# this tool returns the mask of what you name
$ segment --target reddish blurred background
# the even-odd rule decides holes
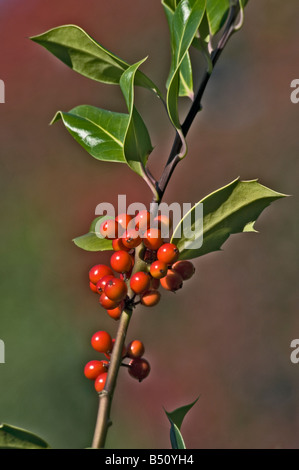
[[[109,431],[108,448],[169,448],[169,426],[162,407],[170,410],[201,397],[181,428],[188,448],[296,448],[299,440],[299,366],[290,362],[290,341],[299,337],[298,297],[298,152],[299,107],[290,102],[290,82],[299,76],[299,4],[294,0],[272,2],[249,2],[243,30],[232,38],[218,65],[203,101],[203,110],[196,120],[188,138],[189,156],[177,167],[164,200],[195,203],[208,193],[240,176],[243,180],[258,178],[262,184],[292,196],[268,207],[255,225],[260,234],[232,235],[221,253],[210,254],[196,260],[196,276],[176,295],[165,293],[159,306],[152,309],[137,309],[127,339],[143,339],[152,368],[149,378],[140,384],[121,371],[112,411],[113,426]],[[79,104],[90,104],[117,111],[124,111],[124,102],[118,87],[98,84],[73,72],[28,38],[56,26],[69,23],[78,24],[103,45],[130,63],[149,56],[142,69],[163,89],[169,66],[168,28],[160,3],[123,0],[106,1],[34,0],[1,0],[0,37],[1,50],[0,77],[6,84],[6,103],[0,105],[1,203],[0,334],[6,345],[6,364],[0,364],[0,421],[31,429],[57,448],[83,448],[91,444],[98,400],[92,384],[83,377],[84,363],[97,357],[90,345],[90,336],[99,329],[107,329],[114,336],[117,326],[101,309],[88,287],[87,272],[93,264],[108,260],[108,255],[85,252],[74,246],[70,239],[87,231],[97,204],[104,201],[116,203],[118,194],[127,194],[128,203],[136,201],[149,203],[151,195],[143,181],[125,166],[100,162],[87,155],[59,123],[50,128],[48,124],[58,109],[66,111]],[[137,105],[149,128],[155,149],[151,158],[152,171],[158,176],[171,146],[173,134],[158,102],[148,92],[137,90]]]

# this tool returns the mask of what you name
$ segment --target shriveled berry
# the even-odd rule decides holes
[[[140,294],[149,288],[150,284],[150,276],[146,273],[142,271],[141,271],[132,275],[131,279],[130,280],[130,286],[134,293],[139,294]]]
[[[107,312],[109,316],[115,320],[119,320],[119,319],[124,308],[125,303],[123,302],[116,307],[117,308],[112,309],[108,309]]]
[[[84,368],[84,374],[87,378],[91,380],[95,380],[100,374],[107,372],[108,361],[104,361],[92,360],[87,363]]]
[[[112,300],[104,293],[100,295],[99,301],[102,307],[107,310],[116,308],[119,304],[121,302],[114,300]]]
[[[120,301],[124,299],[126,297],[127,293],[127,287],[126,283],[122,280],[114,277],[107,282],[105,287],[104,290],[105,293],[108,298],[115,301]]]
[[[112,339],[109,333],[105,331],[98,331],[92,336],[91,340],[91,344],[94,349],[99,352],[104,353],[111,351],[112,347]]]
[[[133,267],[126,273],[120,273],[120,279],[122,279],[124,281],[128,280],[130,278],[132,271]]]
[[[131,249],[135,248],[141,244],[142,240],[135,229],[127,229],[122,236],[122,241],[126,248]]]
[[[138,358],[144,355],[145,350],[144,346],[142,342],[138,340],[134,340],[130,342],[127,347],[127,356],[131,358]]]
[[[150,264],[157,260],[156,251],[154,251],[150,249],[146,248],[143,255],[143,260],[148,264]]]
[[[150,228],[144,233],[143,238],[143,242],[144,244],[148,249],[156,251],[162,245],[163,241],[161,237],[161,231],[157,228]]]
[[[180,274],[170,269],[169,269],[166,276],[160,280],[160,283],[163,288],[167,290],[174,292],[183,287],[183,280]]]
[[[182,276],[183,280],[187,280],[191,278],[195,272],[195,268],[193,264],[190,261],[186,260],[181,260],[183,261],[178,261],[172,265],[172,270],[179,273]]]
[[[159,279],[151,278],[150,285],[150,289],[156,290],[159,289],[160,285],[160,281]]]
[[[107,275],[100,279],[96,285],[97,292],[100,294],[103,294],[104,292],[105,287],[107,282],[112,279],[114,278],[113,274],[109,275]]]
[[[179,251],[176,245],[172,243],[164,243],[158,250],[157,254],[157,258],[161,261],[162,261],[168,265],[170,265],[177,261],[177,260],[179,256]]]
[[[160,279],[166,276],[168,269],[168,265],[163,262],[159,260],[157,260],[152,263],[150,267],[150,273],[154,279]]]
[[[130,270],[132,266],[132,258],[130,254],[126,251],[121,250],[114,253],[113,253],[110,259],[110,263],[112,268],[117,272],[120,273],[124,273],[130,271]]]
[[[113,275],[113,272],[109,266],[103,264],[99,264],[92,267],[89,272],[89,279],[93,284],[97,284],[98,281],[102,278],[107,275]]]
[[[100,392],[104,389],[107,377],[107,372],[100,374],[95,380],[94,384],[96,392]]]
[[[107,239],[111,239],[118,238],[119,227],[117,221],[114,219],[110,219],[103,222],[100,227],[100,232],[103,237]]]
[[[150,372],[150,365],[149,363],[146,359],[142,358],[135,358],[130,361],[128,370],[130,375],[134,378],[138,380],[140,382],[148,376]]]
[[[144,292],[141,296],[141,304],[145,306],[151,307],[156,305],[160,300],[161,296],[160,292],[157,290],[151,289],[153,290],[148,290]]]

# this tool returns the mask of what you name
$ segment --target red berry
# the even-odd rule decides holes
[[[115,277],[111,274],[112,275],[107,275],[102,278],[97,282],[96,287],[97,291],[99,294],[103,294],[106,284],[109,280],[114,278]]]
[[[127,347],[127,356],[131,358],[138,358],[142,356],[144,354],[145,350],[144,346],[142,342],[138,340],[133,340],[135,341],[131,341]]]
[[[89,284],[90,288],[93,292],[98,293],[96,286],[96,285],[91,282]]]
[[[111,257],[110,262],[111,266],[116,272],[121,273],[129,272],[132,266],[132,258],[130,254],[126,251],[120,250],[121,251],[116,251]]]
[[[157,290],[152,289],[145,291],[141,296],[141,304],[145,306],[151,307],[156,305],[160,300],[161,296],[160,292]]]
[[[133,218],[131,215],[127,214],[121,214],[117,216],[115,220],[117,221],[120,226],[124,229],[127,229],[128,225]]]
[[[116,308],[119,304],[119,301],[113,300],[108,297],[104,291],[104,293],[100,295],[99,301],[102,307],[107,310]]]
[[[150,273],[154,279],[160,279],[166,276],[168,268],[167,264],[164,263],[164,262],[157,260],[152,263],[150,267]]]
[[[144,233],[143,238],[143,242],[144,244],[148,249],[156,251],[162,245],[163,241],[161,237],[161,232],[159,229],[155,228],[150,228]]]
[[[146,230],[150,227],[150,213],[146,210],[141,210],[136,216],[134,220],[135,224],[136,230],[142,232]]]
[[[164,243],[158,250],[157,254],[157,258],[161,261],[162,261],[168,265],[170,265],[176,261],[177,261],[179,255],[179,251],[176,245],[171,243]]]
[[[108,363],[109,362],[105,361],[92,360],[86,364],[84,370],[84,374],[87,378],[91,380],[95,380],[100,374],[107,372],[107,367]]]
[[[102,264],[99,264],[92,267],[89,272],[89,279],[93,284],[97,284],[98,281],[103,277],[107,275],[113,275],[113,272],[110,267]]]
[[[129,229],[125,231],[125,232],[122,236],[122,241],[126,248],[131,249],[135,248],[140,244],[142,240],[135,229]]]
[[[107,312],[109,316],[115,320],[117,320],[119,319],[124,308],[125,303],[124,302],[120,302],[122,303],[115,308],[113,309],[108,309]]]
[[[187,280],[191,278],[195,272],[195,268],[193,264],[190,261],[186,260],[181,260],[183,261],[178,261],[172,265],[172,270],[179,273],[182,276],[183,280]]]
[[[96,392],[100,392],[104,389],[107,377],[107,372],[100,374],[95,380],[94,384]]]
[[[170,269],[169,268],[167,275],[163,278],[160,281],[160,283],[164,289],[175,292],[183,286],[183,280],[180,274]]]
[[[140,294],[149,288],[150,284],[150,276],[146,273],[141,271],[134,274],[133,275],[130,280],[130,286],[133,291],[137,294]]]
[[[117,238],[112,241],[112,246],[114,251],[118,251],[120,250],[125,251],[129,251],[129,247],[128,249],[124,244],[123,245],[122,238]]]
[[[124,299],[126,297],[127,293],[127,287],[126,283],[122,280],[118,278],[111,278],[106,284],[104,291],[107,297],[112,300],[116,301],[120,301]]]
[[[136,378],[140,382],[149,375],[150,371],[150,365],[148,361],[143,358],[135,358],[130,361],[128,370],[130,375],[134,378]]]
[[[111,351],[112,347],[112,339],[109,333],[105,331],[98,331],[92,336],[91,340],[91,344],[94,349],[99,352],[104,353]]]
[[[119,227],[117,221],[114,219],[110,219],[103,222],[100,227],[100,231],[101,235],[105,238],[110,239],[118,238]]]

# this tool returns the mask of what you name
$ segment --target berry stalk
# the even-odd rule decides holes
[[[133,306],[126,306],[121,315],[113,349],[111,355],[107,377],[104,389],[99,394],[99,405],[97,419],[93,438],[92,447],[96,449],[104,448],[107,435],[108,429],[111,424],[110,415],[111,406],[116,385],[118,373],[122,360],[122,354],[129,325],[133,311]],[[143,244],[135,248],[135,263],[133,269],[132,274],[139,271],[143,270],[146,265],[142,258],[142,254],[144,250]],[[130,286],[129,282],[127,280],[129,298],[132,299],[135,295]]]
[[[110,417],[110,413],[112,401],[117,379],[119,369],[122,359],[122,353],[128,328],[132,314],[132,308],[125,308],[121,315],[120,321],[111,356],[106,383],[104,389],[99,394],[99,405],[96,425],[92,444],[92,448],[99,449],[104,448],[108,429],[111,424]]]

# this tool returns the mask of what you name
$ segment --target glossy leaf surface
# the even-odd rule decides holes
[[[236,180],[224,187],[219,189],[207,196],[194,206],[191,210],[180,222],[175,229],[171,241],[177,245],[180,251],[180,259],[192,259],[214,251],[219,251],[224,242],[228,239],[230,235],[243,232],[255,232],[254,224],[257,219],[263,210],[274,201],[286,195],[274,191],[260,184],[257,180],[247,181]],[[196,221],[194,215],[197,204],[203,204],[203,219],[202,230],[196,232]],[[191,221],[191,229],[194,233],[193,239],[184,237],[184,221],[188,216]],[[202,237],[203,242],[200,248],[193,249],[193,247],[199,237]]]

